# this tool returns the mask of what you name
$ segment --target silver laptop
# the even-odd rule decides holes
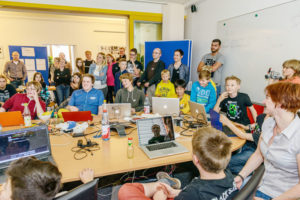
[[[106,104],[107,112],[108,110],[109,120],[117,119],[117,120],[126,118],[127,117],[131,117],[131,104],[129,103],[118,103],[114,104]]]
[[[166,117],[153,118],[143,119],[137,120],[137,126],[139,141],[139,147],[144,151],[147,156],[151,159],[177,154],[188,152],[188,150],[182,145],[175,141],[174,128],[173,120],[171,116],[164,116]]]
[[[5,171],[8,167],[11,162],[23,157],[27,157],[34,156],[39,160],[48,161],[54,162],[51,155],[51,149],[47,126],[37,126],[33,127],[1,132],[0,137],[0,183],[5,182]]]
[[[191,116],[195,119],[200,121],[205,124],[207,124],[208,120],[207,118],[208,116],[206,113],[205,108],[203,104],[201,104],[194,102],[189,101],[190,110],[191,112]]]
[[[157,113],[163,116],[165,115],[178,116],[179,116],[180,113],[179,98],[172,98],[156,97],[152,97],[152,105],[153,113],[155,114]]]

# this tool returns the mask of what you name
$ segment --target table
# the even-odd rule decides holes
[[[112,136],[109,141],[104,141],[100,138],[94,138],[91,136],[86,136],[93,141],[99,143],[101,150],[93,152],[93,155],[90,154],[82,160],[76,160],[73,158],[74,154],[71,150],[71,148],[76,146],[78,139],[85,139],[83,138],[73,138],[69,135],[55,136],[50,136],[53,157],[63,175],[62,182],[69,182],[79,180],[79,172],[84,168],[91,168],[95,170],[95,177],[104,176],[138,170],[173,164],[185,162],[192,160],[192,147],[191,143],[192,137],[184,136],[179,136],[176,140],[187,148],[190,152],[181,154],[160,158],[150,160],[138,146],[138,139],[137,132],[135,129],[128,137],[119,137],[118,135]],[[134,159],[127,159],[127,138],[133,136],[134,155]],[[232,150],[233,151],[237,150],[245,144],[245,140],[235,137],[230,137],[233,143]],[[93,131],[93,128],[89,128],[86,132]],[[176,133],[180,127],[176,127]],[[126,130],[128,133],[130,130]]]
[[[57,165],[63,176],[62,181],[63,183],[75,181],[79,180],[79,172],[85,168],[92,168],[95,172],[95,177],[117,174],[131,171],[144,169],[179,163],[191,161],[192,159],[192,147],[191,143],[192,137],[185,136],[181,136],[175,139],[187,148],[190,152],[150,160],[138,146],[138,141],[137,130],[133,130],[131,134],[126,137],[120,137],[117,135],[112,136],[109,141],[104,141],[100,138],[93,138],[93,134],[86,136],[100,145],[100,150],[93,152],[92,156],[89,152],[88,156],[81,160],[74,160],[74,153],[70,149],[77,146],[77,141],[81,139],[86,142],[83,137],[74,138],[68,134],[56,135],[51,135],[50,138],[52,155]],[[244,145],[246,141],[237,137],[230,137],[231,141],[233,142],[232,151],[238,150],[240,148]],[[134,155],[134,159],[127,159],[127,153],[128,137],[133,137]],[[89,127],[85,133],[90,133],[99,129],[95,127]],[[181,128],[176,126],[175,132],[180,132]],[[6,130],[21,127],[10,127],[4,129]],[[126,129],[126,134],[132,130]]]

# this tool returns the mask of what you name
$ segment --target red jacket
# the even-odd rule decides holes
[[[31,118],[34,119],[36,118],[37,114],[37,109],[35,108],[36,104],[37,103],[33,100],[29,101],[31,100],[27,97],[27,94],[21,94],[17,93],[6,101],[2,107],[8,111],[21,111],[23,114],[24,108],[23,103],[29,103],[29,105],[28,106],[31,114]],[[42,100],[43,99],[39,98],[40,103],[43,110],[45,111],[46,105]]]

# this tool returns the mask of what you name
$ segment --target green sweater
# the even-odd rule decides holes
[[[135,109],[136,112],[142,111],[144,107],[144,102],[145,96],[143,92],[135,87],[134,88],[132,92],[130,92],[125,88],[120,89],[116,94],[115,103],[131,103],[131,107]]]

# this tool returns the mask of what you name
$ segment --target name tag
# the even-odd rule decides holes
[[[97,98],[95,97],[90,97],[91,100],[95,100]]]

